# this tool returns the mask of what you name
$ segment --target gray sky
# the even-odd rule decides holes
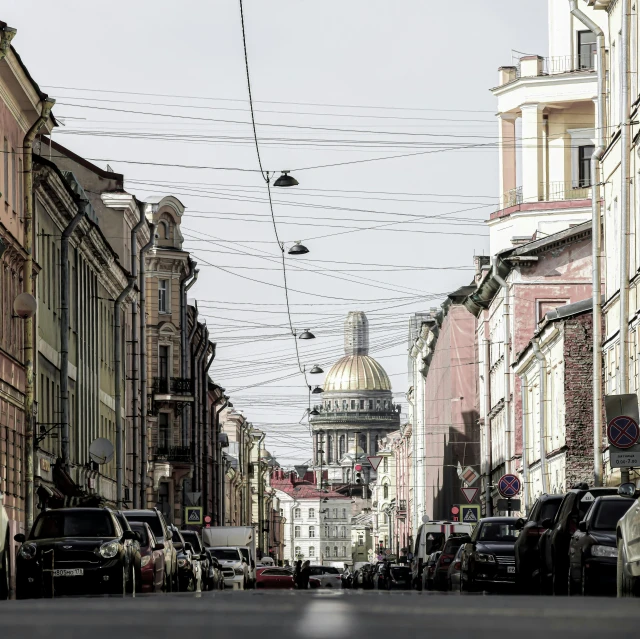
[[[511,49],[547,55],[546,1],[507,0],[444,2],[409,0],[281,0],[277,3],[244,0],[249,58],[263,164],[267,170],[291,169],[301,186],[273,193],[279,237],[287,243],[302,239],[311,252],[307,256],[287,259],[293,324],[297,330],[311,329],[318,339],[299,343],[302,364],[329,367],[342,353],[342,324],[348,310],[366,310],[371,324],[372,354],[385,366],[400,402],[406,390],[406,339],[409,313],[439,305],[445,293],[469,282],[473,254],[487,251],[487,230],[481,223],[495,207],[498,194],[495,107],[489,88],[496,84],[498,66],[511,63]],[[53,138],[82,155],[125,174],[127,189],[140,197],[171,192],[188,207],[181,228],[202,272],[193,291],[219,349],[211,375],[231,393],[235,407],[269,433],[266,446],[285,465],[310,458],[310,440],[306,427],[297,425],[307,405],[307,390],[297,368],[293,338],[288,332],[282,272],[250,129],[238,0],[133,0],[98,3],[82,0],[5,0],[0,18],[19,30],[13,43],[37,82],[59,101],[53,112],[67,124],[56,131]],[[421,152],[420,155],[322,168],[307,168]],[[381,230],[356,230],[386,224]],[[433,220],[444,214],[451,222]]]

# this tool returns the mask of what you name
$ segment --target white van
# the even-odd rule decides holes
[[[240,526],[236,527],[226,526],[218,526],[214,527],[206,527],[202,529],[202,536],[205,547],[230,547],[234,546],[239,548],[247,564],[249,573],[247,586],[252,589],[255,585],[255,572],[257,560],[256,555],[256,536],[255,529],[250,526]]]
[[[412,583],[415,588],[419,590],[422,588],[422,573],[429,557],[433,553],[442,550],[449,536],[453,535],[458,536],[467,535],[471,535],[473,531],[473,525],[447,521],[430,521],[420,526],[416,535],[414,554],[411,565],[412,573]]]

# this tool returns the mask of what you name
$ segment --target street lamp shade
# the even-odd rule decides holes
[[[35,314],[37,310],[37,301],[31,294],[24,292],[16,297],[14,301],[14,312],[19,318],[24,319],[32,318]]]
[[[323,389],[319,386],[317,386],[310,392],[313,394],[319,394],[323,393]]]
[[[282,171],[282,173],[275,181],[273,186],[280,187],[288,187],[297,186],[299,183],[295,178],[289,175],[289,171]]]
[[[301,255],[309,253],[309,249],[298,241],[289,249],[288,254],[291,255]]]
[[[306,329],[304,332],[299,335],[299,339],[304,340],[316,339],[315,338],[315,334],[311,333],[309,329]]]

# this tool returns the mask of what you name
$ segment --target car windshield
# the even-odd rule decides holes
[[[144,522],[148,524],[156,538],[164,538],[164,534],[162,525],[158,516],[152,512],[148,514],[144,513],[129,514],[125,514],[126,519],[131,522],[133,521]]]
[[[182,544],[183,540],[178,530],[173,530],[172,533],[172,540],[174,544]]]
[[[239,549],[247,563],[250,563],[250,560],[249,549],[244,547]]]
[[[324,574],[340,574],[338,569],[334,567],[324,567],[323,570]]]
[[[539,519],[541,522],[547,519],[554,519],[559,508],[562,500],[558,499],[559,500],[550,500],[546,501],[542,504]]]
[[[182,535],[185,541],[189,542],[192,544],[194,551],[198,554],[202,552],[201,547],[200,541],[198,535],[194,532],[183,532]]]
[[[49,511],[43,515],[39,517],[30,536],[31,539],[42,539],[62,537],[116,537],[116,532],[111,517],[106,511],[73,512]]]
[[[138,522],[133,522],[130,526],[133,531],[139,534],[140,538],[140,544],[144,547],[149,545],[149,539],[146,526]]]
[[[394,579],[408,579],[411,573],[409,567],[391,567],[391,574]]]
[[[213,556],[220,560],[227,561],[239,561],[240,559],[239,551],[235,549],[215,548],[208,548]]]
[[[447,541],[443,553],[446,554],[455,554],[458,548],[460,548],[463,543],[463,539],[459,537],[455,538],[451,536]]]
[[[633,499],[606,500],[601,502],[593,520],[592,528],[596,530],[609,530],[614,531],[619,520],[629,509],[634,502]]]
[[[479,537],[479,541],[498,542],[503,542],[514,541],[518,538],[519,531],[514,524],[505,522],[484,522]]]

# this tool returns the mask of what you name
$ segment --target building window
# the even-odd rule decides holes
[[[383,462],[383,472],[388,472],[388,458],[386,457],[384,457]]]
[[[364,544],[364,535],[359,533],[358,536],[358,544],[359,546],[363,546]]]
[[[341,549],[341,555],[339,556],[346,557],[346,546],[342,546]]]
[[[6,138],[4,138],[3,156],[4,172],[4,198],[7,203],[9,202],[9,149],[8,142]]]
[[[341,435],[339,439],[339,457],[341,458],[345,455],[346,451],[346,439],[344,435]]]
[[[299,526],[295,526],[294,531],[294,537],[296,538],[300,538],[301,534],[301,527]]]
[[[309,557],[315,557],[315,549],[312,545],[310,548],[309,546]]]
[[[325,557],[328,558],[330,557],[330,547],[327,546],[325,549]]]
[[[168,280],[164,279],[160,279],[158,287],[158,309],[159,313],[167,313],[167,304],[168,284]]]
[[[337,519],[338,517],[338,509],[336,508],[334,508],[332,509],[333,519]]]
[[[170,444],[169,413],[163,412],[158,414],[158,444],[160,448],[169,448]]]
[[[383,497],[384,499],[388,499],[389,495],[389,488],[388,484],[384,484],[383,487]]]
[[[301,509],[299,508],[295,508],[294,511],[294,518],[299,519],[301,516]]]
[[[329,526],[327,525],[325,525],[324,529],[324,533],[325,537],[328,537],[329,535]]]
[[[309,529],[309,538],[314,538],[315,536],[315,528],[312,526],[310,526]]]
[[[338,400],[335,400],[334,405],[336,412],[339,408],[339,404]]]
[[[591,163],[591,157],[595,150],[594,145],[583,145],[578,147],[578,187],[581,188],[588,187],[591,183],[590,171]]]
[[[341,526],[340,529],[340,537],[342,538],[346,538],[346,528],[345,526]]]
[[[159,383],[158,392],[163,393],[169,393],[169,379],[170,375],[169,370],[169,346],[165,345],[160,345],[159,348],[158,371]]]
[[[353,399],[351,401],[351,410],[355,410],[356,408],[356,401],[357,400]]]
[[[338,547],[336,546],[334,546],[333,550],[333,554],[334,558],[337,558],[338,556]]]
[[[365,406],[365,400],[360,400],[359,403],[359,408],[362,410],[364,410]]]
[[[314,519],[315,517],[315,509],[310,507],[308,515],[309,519]]]
[[[348,409],[348,402],[347,400],[343,400],[343,407],[342,405],[343,411],[347,411]]]
[[[300,546],[296,546],[295,549],[295,556],[298,557],[302,556],[301,549],[301,547]]]
[[[326,456],[328,463],[332,463],[334,461],[333,458],[333,436],[329,435],[327,435],[327,445]]]
[[[596,51],[596,35],[591,31],[578,31],[578,69],[594,69],[594,59]]]
[[[373,410],[374,404],[372,399],[369,399],[368,402],[368,406],[369,410]]]
[[[379,411],[380,411],[381,405],[381,401],[382,400],[378,399],[376,401],[376,410]]]
[[[337,528],[336,526],[332,526],[331,529],[331,536],[332,538],[336,538],[337,536]]]

